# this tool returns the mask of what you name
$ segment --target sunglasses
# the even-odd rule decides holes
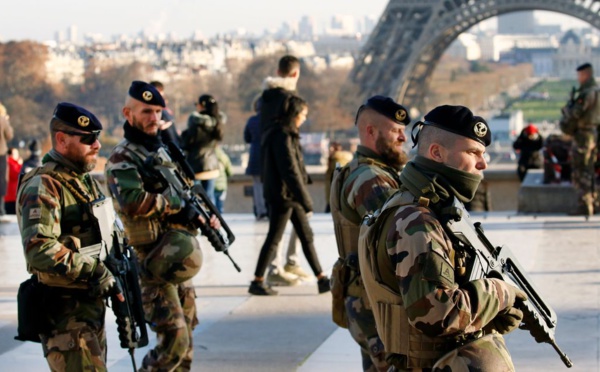
[[[101,131],[99,130],[88,133],[69,131],[62,130],[61,132],[62,132],[66,134],[73,135],[81,137],[80,141],[82,144],[91,145],[95,143],[98,139],[100,135]]]

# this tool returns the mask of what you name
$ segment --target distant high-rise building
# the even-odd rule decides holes
[[[313,38],[316,34],[315,29],[315,25],[314,18],[310,16],[303,16],[300,21],[298,27],[298,36],[302,39],[309,40]]]
[[[55,41],[59,44],[64,42],[65,40],[65,32],[61,30],[59,30],[55,32]]]
[[[364,20],[363,28],[362,32],[365,34],[370,34],[376,26],[378,19],[375,15],[369,15],[364,17],[363,22]]]
[[[536,20],[533,11],[523,11],[521,12],[516,12],[505,14],[498,16],[498,34],[534,34],[536,30]]]
[[[78,42],[78,29],[76,25],[71,25],[68,29],[68,41],[75,44],[76,43]]]
[[[341,36],[342,35],[351,35],[356,33],[356,25],[355,18],[350,15],[341,15],[337,14],[339,15],[334,15],[331,19],[331,23],[329,31],[328,29],[328,34]]]

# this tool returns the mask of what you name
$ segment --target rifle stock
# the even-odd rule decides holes
[[[537,343],[549,343],[559,355],[564,364],[568,367],[572,367],[572,363],[568,356],[556,345],[555,334],[557,323],[557,316],[553,309],[544,301],[539,292],[516,258],[508,247],[494,247],[485,235],[480,223],[472,223],[464,205],[455,197],[450,210],[453,217],[445,225],[445,229],[454,240],[467,251],[473,263],[471,271],[467,273],[469,281],[484,278],[495,278],[504,280],[514,285],[526,293],[528,297],[528,301],[517,301],[514,306],[524,312],[523,323],[520,328],[528,330]]]

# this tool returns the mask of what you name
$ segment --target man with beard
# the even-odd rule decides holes
[[[359,108],[356,118],[360,142],[353,160],[336,174],[332,183],[330,198],[331,211],[334,223],[337,244],[340,257],[334,266],[332,278],[333,309],[333,318],[336,324],[349,329],[352,336],[361,349],[363,371],[386,371],[389,367],[386,361],[383,345],[378,336],[374,318],[360,275],[358,260],[358,239],[361,222],[365,215],[372,213],[383,206],[384,202],[399,188],[399,172],[408,159],[401,146],[406,142],[405,127],[411,120],[406,109],[388,97],[377,95],[369,99]]]
[[[202,262],[202,254],[196,237],[197,231],[190,223],[192,205],[186,205],[173,188],[154,174],[154,162],[146,162],[149,157],[160,156],[163,165],[172,167],[181,174],[185,174],[171,158],[163,145],[160,134],[160,121],[165,102],[154,86],[141,81],[133,81],[130,87],[127,100],[122,112],[126,120],[124,124],[124,140],[113,149],[106,167],[108,187],[114,198],[115,208],[122,220],[130,243],[138,256],[141,268],[142,305],[150,328],[157,333],[157,345],[144,356],[141,371],[157,371],[190,370],[193,356],[192,332],[198,322],[196,314],[195,293],[191,279],[199,272]],[[209,222],[213,228],[219,228],[220,224],[214,215]],[[190,186],[194,180],[184,179]]]
[[[359,261],[363,282],[370,302],[374,305],[373,310],[380,337],[388,354],[387,360],[396,371],[515,371],[502,335],[518,328],[523,317],[523,312],[514,306],[516,300],[522,301],[526,299],[525,293],[503,280],[492,278],[471,280],[475,262],[466,251],[458,236],[448,232],[446,224],[450,219],[465,218],[470,224],[469,216],[455,206],[472,199],[482,179],[482,171],[488,166],[484,157],[486,147],[490,145],[492,136],[488,125],[482,117],[476,116],[466,107],[443,105],[435,108],[424,116],[424,121],[417,123],[419,129],[414,142],[418,145],[416,157],[406,164],[400,176],[400,191],[394,194],[380,211],[361,226],[359,249]]]
[[[17,214],[28,270],[42,286],[43,293],[38,298],[38,316],[44,325],[38,328],[45,357],[52,371],[106,371],[106,336],[104,328],[105,306],[103,297],[114,293],[124,302],[113,276],[96,255],[80,253],[89,250],[100,243],[111,244],[110,237],[102,236],[94,207],[106,199],[97,182],[87,173],[95,168],[100,145],[98,138],[103,126],[93,114],[81,107],[68,103],[59,103],[50,122],[52,148],[42,160],[42,166],[34,169],[23,176],[17,198],[18,204]],[[108,213],[114,213],[111,205]]]

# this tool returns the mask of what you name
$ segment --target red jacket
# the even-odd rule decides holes
[[[19,175],[22,165],[17,162],[18,161],[9,156],[8,159],[8,184],[7,191],[5,197],[5,202],[15,202],[16,200],[17,190]]]

